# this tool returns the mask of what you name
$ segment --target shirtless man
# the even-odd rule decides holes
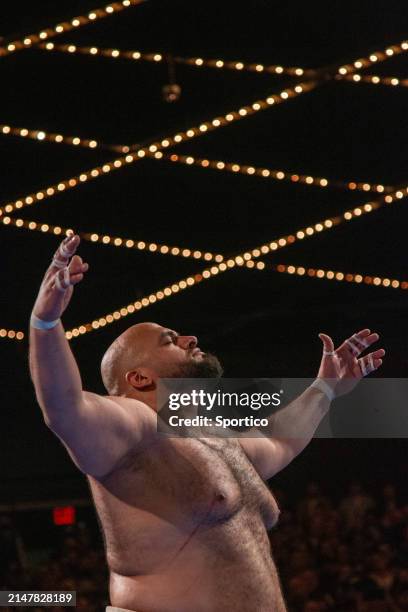
[[[306,446],[329,407],[331,397],[350,391],[361,377],[380,366],[385,351],[378,350],[359,359],[358,355],[379,338],[367,329],[353,335],[335,351],[330,337],[322,334],[323,356],[316,384],[279,412],[282,425],[296,423],[294,438],[181,438],[164,436],[157,433],[156,390],[159,377],[190,377],[221,376],[221,367],[217,359],[202,352],[194,336],[184,336],[154,323],[140,323],[129,328],[114,341],[102,360],[102,376],[109,395],[102,396],[83,390],[81,378],[60,319],[72,296],[73,286],[82,280],[89,266],[75,253],[79,243],[79,236],[70,236],[60,245],[44,278],[31,317],[30,348],[30,367],[36,393],[46,424],[61,440],[78,468],[87,476],[104,535],[110,578],[111,611],[126,610],[141,612],[283,612],[286,608],[272,556],[267,532],[278,520],[279,508],[264,482],[286,466]]]

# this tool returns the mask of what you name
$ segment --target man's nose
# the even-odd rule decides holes
[[[179,336],[178,340],[179,345],[183,348],[187,350],[188,349],[194,349],[197,345],[198,342],[197,337],[193,336]]]

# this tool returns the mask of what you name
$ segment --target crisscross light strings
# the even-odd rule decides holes
[[[357,218],[364,214],[368,214],[387,204],[400,201],[408,196],[408,185],[389,194],[351,210],[347,210],[336,217],[329,218],[318,223],[297,231],[290,235],[278,238],[273,241],[237,255],[202,271],[198,274],[177,282],[172,285],[153,293],[114,312],[74,328],[66,332],[68,340],[105,326],[161,300],[194,285],[238,266],[245,266],[249,268],[260,270],[266,269],[263,261],[254,262],[253,260],[285,247],[299,240],[305,239],[322,232],[332,229],[338,225]],[[377,286],[377,282],[372,285]]]
[[[298,96],[315,88],[319,82],[309,82],[285,89],[276,94],[272,94],[265,99],[257,101],[252,104],[200,124],[185,131],[178,132],[173,136],[169,136],[160,141],[156,141],[135,151],[89,170],[84,171],[80,174],[18,199],[7,203],[0,208],[0,216],[39,202],[56,194],[78,186],[82,183],[95,179],[133,163],[145,157],[149,152],[153,153],[161,149],[176,145],[184,141],[189,140],[252,115],[260,111]]]
[[[162,157],[161,150],[177,144],[265,109],[275,104],[281,103],[315,88],[327,79],[340,78],[351,79],[355,82],[360,82],[363,76],[355,70],[363,70],[372,65],[404,52],[408,50],[408,42],[404,41],[396,45],[389,46],[385,50],[373,53],[366,57],[334,68],[320,69],[312,74],[319,75],[315,80],[308,80],[289,87],[280,92],[241,108],[185,131],[133,151],[124,156],[50,187],[5,205],[0,209],[0,213],[6,225],[12,222],[10,217],[4,217],[4,213],[11,213],[15,210],[42,200],[66,189],[75,187],[82,182],[95,178],[152,154],[157,158]],[[373,201],[362,204],[337,216],[328,218],[320,222],[299,230],[293,234],[285,236],[224,261],[218,262],[209,268],[196,275],[188,277],[110,314],[67,332],[67,337],[72,338],[104,326],[147,306],[236,266],[244,266],[261,270],[265,268],[264,262],[253,260],[295,242],[333,228],[340,224],[372,212],[383,206],[407,198],[408,188],[403,186]],[[58,35],[139,3],[143,0],[124,0],[107,6],[103,9],[97,9],[86,16],[75,18],[70,22],[65,22],[37,34],[31,35],[19,41],[12,41],[0,48],[0,57],[22,49],[34,46]],[[224,66],[224,60],[206,60],[202,58],[177,58],[182,62],[197,66],[214,67],[209,63],[216,62],[214,68],[224,68],[236,70],[251,70],[262,72],[268,68],[278,74],[285,74],[285,67],[266,67],[260,64],[246,66],[244,62],[232,62],[231,65]],[[84,140],[78,137],[69,137],[37,131],[21,129],[25,132],[19,136],[32,137],[38,140],[50,138],[57,142],[56,136],[62,136],[64,144],[94,148],[100,144],[96,141]],[[315,274],[317,278],[324,278],[342,280],[341,275],[346,273],[318,269]],[[396,288],[397,279],[384,279],[380,277],[372,277],[373,286],[390,286]],[[14,330],[0,329],[0,337],[22,339],[25,334]],[[302,274],[303,267],[287,266],[277,271]],[[374,186],[374,191],[381,192],[382,185],[361,184],[362,191],[371,191]],[[298,181],[313,184],[316,178],[301,174]],[[115,246],[120,246],[118,241],[123,239],[106,236],[102,243],[108,244],[112,238]],[[118,50],[105,50],[112,57],[120,57],[122,52]],[[245,166],[243,171],[247,174],[256,174],[258,169]],[[359,279],[361,275],[349,275],[346,280],[353,278],[353,282],[371,282]],[[305,72],[299,67],[293,76],[306,77]],[[240,164],[234,164],[233,172],[241,171]],[[17,228],[19,223],[26,223],[21,219],[13,219]],[[354,187],[347,186],[350,189],[357,189],[361,186],[353,181]],[[187,157],[181,162],[191,166],[191,162]],[[68,52],[77,52],[77,48],[73,44]],[[153,57],[152,61],[163,61],[163,57]],[[40,227],[40,231],[48,231],[50,226],[42,224],[47,230]],[[296,175],[291,175],[290,180],[297,183]],[[400,85],[391,77],[394,81],[390,85]],[[97,55],[99,50],[88,53]],[[140,57],[132,57],[132,59],[148,59]],[[364,75],[365,78],[371,76],[371,80],[375,75]],[[214,162],[220,165],[227,162]],[[311,267],[308,272],[313,276]],[[328,179],[318,178],[323,182]],[[54,44],[46,41],[49,46]],[[218,166],[217,169],[225,169]],[[276,176],[277,180],[283,180]]]

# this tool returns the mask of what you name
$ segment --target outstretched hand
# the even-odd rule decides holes
[[[65,238],[59,246],[47,271],[43,279],[33,310],[33,314],[44,321],[50,321],[58,319],[65,310],[72,296],[73,290],[73,286],[80,282],[83,278],[85,273],[89,268],[88,264],[83,262],[80,256],[75,254],[80,242],[80,237],[74,234]]]
[[[318,377],[324,379],[333,389],[336,396],[344,395],[352,390],[362,378],[379,368],[382,364],[382,358],[385,354],[384,349],[379,349],[360,357],[363,352],[373,344],[379,340],[379,334],[373,333],[368,329],[364,329],[346,339],[335,351],[333,341],[327,334],[320,333],[319,336],[323,344],[323,355],[319,370]]]

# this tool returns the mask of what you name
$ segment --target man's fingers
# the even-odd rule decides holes
[[[321,340],[323,344],[323,355],[326,356],[330,356],[334,354],[334,346],[333,341],[329,335],[323,333],[319,333],[319,337]]]
[[[89,267],[87,263],[84,263],[81,257],[77,255],[74,255],[71,260],[70,264],[69,265],[70,274],[74,274],[87,271]]]
[[[71,285],[75,285],[83,279],[85,273],[89,268],[88,263],[83,263],[79,256],[75,261],[71,261],[70,265],[58,271],[54,278],[54,287],[61,292],[65,292]]]
[[[368,329],[364,329],[359,332],[354,334],[349,338],[345,340],[338,350],[344,356],[348,353],[355,357],[356,357],[373,344],[373,343],[378,341],[379,337],[378,333],[373,333]]]
[[[385,349],[380,349],[373,352],[359,359],[358,362],[362,376],[364,377],[368,375],[375,370],[379,368],[382,364],[382,358],[385,354]]]
[[[58,248],[53,257],[49,270],[50,273],[54,273],[59,270],[67,266],[71,257],[75,254],[80,242],[80,237],[74,234],[66,237],[60,244]]]

